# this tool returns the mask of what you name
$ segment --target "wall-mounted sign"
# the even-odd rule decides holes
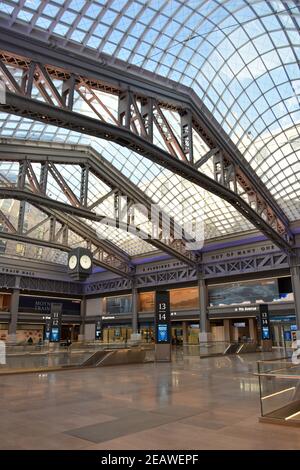
[[[19,275],[24,276],[28,276],[33,277],[35,276],[35,272],[25,270],[21,269],[14,268],[0,267],[0,272],[2,273]]]
[[[249,256],[258,254],[267,253],[274,251],[278,251],[278,250],[277,246],[270,244],[268,244],[268,245],[244,248],[243,249],[239,248],[230,250],[226,252],[211,254],[213,255],[206,255],[205,258],[211,260],[223,260],[233,258]]]
[[[62,303],[51,303],[51,325],[50,338],[50,342],[59,342],[61,337],[61,332],[62,312]]]
[[[170,344],[171,340],[170,335],[170,300],[168,291],[156,291],[155,306],[155,340],[156,344]]]
[[[245,322],[236,322],[238,323],[234,323],[234,327],[237,328],[245,328],[246,324]]]
[[[100,319],[96,321],[95,326],[95,339],[97,340],[101,340],[102,338],[102,319]]]
[[[260,309],[256,306],[238,306],[240,307],[235,307],[233,310],[236,312],[256,312]]]
[[[271,338],[270,326],[268,305],[266,304],[261,304],[260,307],[261,330],[261,339],[264,340],[270,340]]]
[[[54,298],[43,296],[39,297],[27,295],[20,295],[19,302],[19,312],[26,313],[40,313],[44,315],[51,315],[51,307],[52,303],[58,303],[62,304],[63,315],[80,315],[80,305],[81,301],[76,299]]]

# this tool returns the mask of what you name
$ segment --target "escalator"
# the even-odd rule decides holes
[[[239,349],[240,345],[239,343],[230,343],[226,348],[223,353],[223,355],[232,354],[233,354],[237,353],[238,349]]]
[[[143,348],[125,348],[123,349],[119,349],[111,350],[107,349],[94,352],[91,356],[82,363],[82,367],[97,367],[111,365],[131,364],[136,363],[141,363],[145,362],[146,356],[146,350]]]

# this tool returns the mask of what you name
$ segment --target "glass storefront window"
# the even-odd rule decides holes
[[[139,311],[144,312],[154,312],[154,292],[145,292],[139,294]]]
[[[198,292],[198,287],[188,287],[190,288],[174,289],[170,290],[170,300],[171,310],[199,309]],[[144,312],[154,312],[154,297],[156,293],[152,292],[139,293],[139,311]]]
[[[198,291],[198,287],[192,287],[188,288],[170,290],[170,298],[171,310],[175,310],[195,309],[199,308]]]
[[[108,326],[104,326],[103,331],[103,342],[106,343],[121,343],[125,342],[126,343],[130,338],[132,333],[132,329],[130,326],[112,325]]]
[[[8,312],[10,309],[10,302],[11,296],[8,294],[0,294],[0,312]]]
[[[212,286],[208,286],[209,306],[228,305],[241,304],[245,303],[270,302],[279,299],[279,292],[277,279],[265,279],[261,280],[257,280],[231,283]]]
[[[104,300],[106,300],[105,305],[105,310],[106,314],[114,314],[127,313],[131,313],[132,311],[132,296],[130,295],[123,295],[125,296],[120,296],[108,297]]]

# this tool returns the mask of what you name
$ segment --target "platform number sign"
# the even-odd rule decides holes
[[[51,303],[51,323],[50,338],[50,342],[59,342],[61,337],[61,333],[62,313],[62,303]]]
[[[261,304],[260,307],[261,330],[261,339],[264,340],[270,340],[271,338],[270,325],[269,316],[268,305],[266,304]]]
[[[155,320],[155,342],[158,344],[167,344],[171,342],[170,333],[170,308],[169,291],[156,291],[156,300],[155,305],[156,303]]]

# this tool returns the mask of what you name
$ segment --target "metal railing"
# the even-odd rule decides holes
[[[74,367],[81,367],[93,355],[98,351],[110,351],[142,349],[145,353],[145,363],[154,359],[154,345],[146,343],[135,343],[131,342],[125,343],[105,343],[98,341],[83,341],[81,342],[75,342],[69,345],[63,342],[59,343],[27,344],[7,344],[0,349],[0,373],[36,371]]]
[[[211,341],[207,342],[201,342],[198,344],[189,344],[187,343],[183,344],[183,354],[189,356],[195,356],[206,357],[223,355],[228,354],[240,354],[250,352],[255,352],[257,349],[257,343],[253,341],[241,342],[215,341]]]
[[[292,362],[291,358],[286,357],[269,361],[258,361],[257,366],[257,373],[259,380],[260,399],[261,411],[261,421],[265,421],[283,424],[291,424],[300,426],[300,365]]]

